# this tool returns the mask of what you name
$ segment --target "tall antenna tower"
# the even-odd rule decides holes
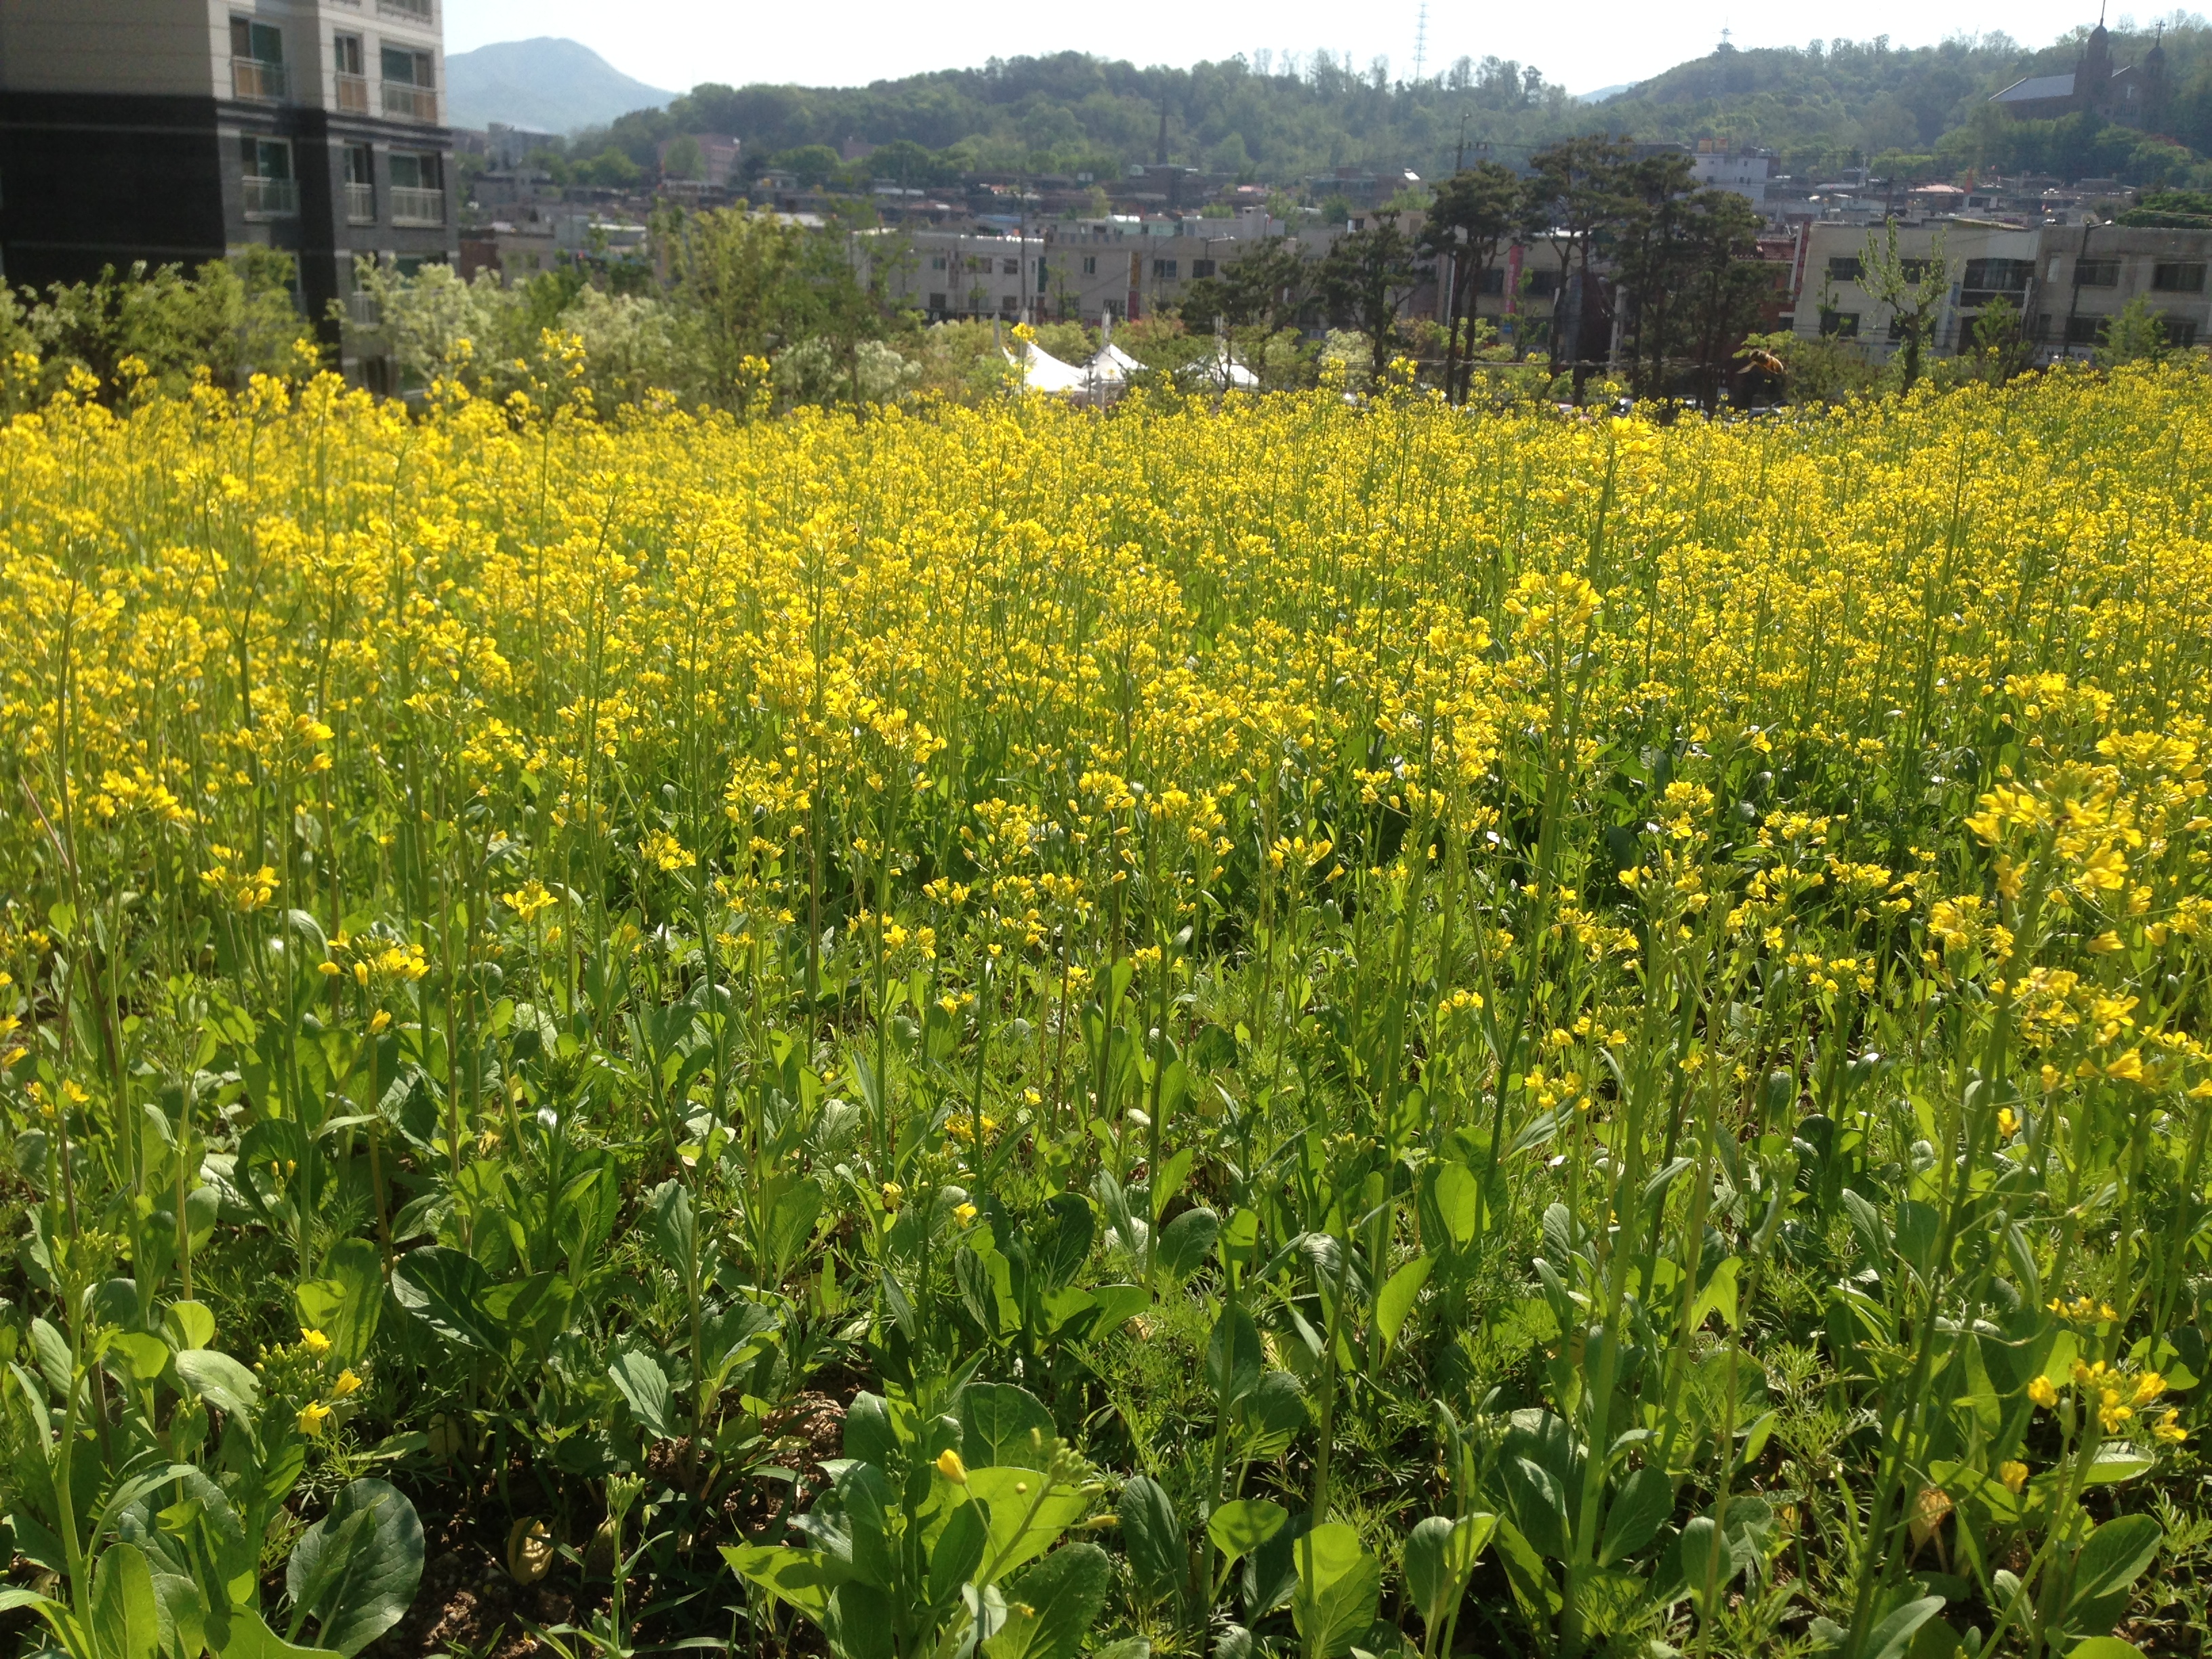
[[[1427,0],[1420,0],[1417,18],[1416,35],[1413,51],[1413,80],[1417,84],[1424,78],[1425,58]]]

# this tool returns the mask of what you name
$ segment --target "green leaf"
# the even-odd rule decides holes
[[[258,1407],[259,1384],[253,1373],[232,1357],[216,1350],[193,1349],[175,1354],[174,1365],[179,1380],[191,1395],[228,1413],[251,1418]]]
[[[957,1504],[935,1542],[929,1559],[928,1589],[931,1604],[939,1607],[951,1606],[982,1564],[989,1534],[988,1519],[982,1505],[971,1502]],[[889,1555],[879,1543],[875,1551],[889,1566]]]
[[[958,1410],[962,1430],[961,1457],[971,1470],[1003,1464],[1038,1465],[1047,1461],[1044,1450],[1057,1437],[1052,1414],[1029,1391],[1012,1384],[973,1383],[962,1391]]]
[[[356,1364],[366,1353],[380,1317],[386,1288],[379,1249],[365,1239],[346,1239],[333,1246],[326,1261],[325,1276],[301,1284],[294,1292],[302,1328],[321,1330],[331,1340],[341,1364]]]
[[[1232,1500],[1214,1510],[1207,1523],[1208,1537],[1224,1559],[1224,1567],[1260,1547],[1278,1532],[1287,1520],[1287,1511],[1281,1506],[1266,1498]]]
[[[1386,1351],[1395,1344],[1414,1304],[1418,1293],[1433,1268],[1435,1257],[1423,1255],[1401,1267],[1382,1286],[1376,1304],[1376,1319]]]
[[[1464,1249],[1473,1242],[1480,1219],[1480,1182],[1471,1170],[1457,1163],[1444,1163],[1435,1166],[1434,1194],[1437,1207],[1455,1248]]]
[[[1124,1484],[1118,1504],[1119,1527],[1139,1595],[1148,1601],[1163,1601],[1174,1595],[1185,1581],[1188,1561],[1185,1534],[1168,1493],[1156,1480],[1139,1475]]]
[[[168,1305],[164,1313],[163,1331],[172,1347],[179,1351],[207,1347],[214,1339],[217,1324],[212,1309],[195,1300],[179,1300]]]
[[[506,1348],[505,1337],[479,1309],[478,1301],[490,1281],[485,1269],[472,1257],[459,1250],[435,1245],[412,1249],[396,1261],[390,1284],[397,1303],[447,1340],[487,1352],[501,1352]]]
[[[2122,1483],[2142,1474],[2154,1466],[2155,1459],[2139,1450],[2130,1442],[2116,1440],[2104,1442],[2081,1472],[2084,1486]]]
[[[877,1587],[858,1582],[842,1583],[830,1595],[827,1613],[822,1622],[832,1653],[839,1659],[893,1659],[896,1610],[889,1597]]]
[[[1051,1223],[1039,1224],[1033,1252],[1032,1275],[1041,1291],[1058,1291],[1071,1285],[1089,1255],[1095,1235],[1095,1218],[1090,1203],[1079,1194],[1061,1193],[1048,1200],[1045,1207]]]
[[[647,1231],[657,1252],[678,1278],[688,1282],[692,1273],[696,1243],[696,1228],[690,1197],[681,1182],[672,1178],[652,1189],[644,1197],[642,1208]]]
[[[1141,1285],[1117,1283],[1095,1286],[1091,1289],[1098,1310],[1090,1330],[1093,1336],[1108,1334],[1150,1305],[1151,1293]]]
[[[994,1580],[1045,1552],[1067,1527],[1084,1516],[1090,1499],[1073,1486],[1057,1486],[1039,1502],[1037,1498],[1046,1477],[1034,1470],[1009,1466],[969,1469],[967,1489],[970,1499],[980,1499],[989,1510],[990,1546],[986,1562],[986,1574]]]
[[[1414,1526],[1402,1553],[1406,1591],[1430,1629],[1438,1629],[1456,1606],[1483,1549],[1497,1529],[1498,1521],[1494,1515],[1477,1513],[1452,1519],[1431,1516]]]
[[[120,1354],[138,1382],[149,1383],[160,1376],[167,1367],[171,1354],[170,1346],[160,1338],[137,1332],[117,1331],[109,1338],[112,1350]]]
[[[1053,1553],[1006,1585],[1006,1620],[998,1632],[981,1645],[985,1659],[1073,1659],[1104,1606],[1112,1576],[1111,1561],[1097,1546],[1079,1542]]]
[[[608,1368],[608,1375],[641,1424],[656,1439],[673,1438],[677,1431],[672,1414],[672,1391],[665,1370],[653,1357],[641,1350],[633,1349],[620,1354]]]
[[[1293,1622],[1308,1651],[1325,1659],[1342,1659],[1374,1622],[1379,1607],[1382,1581],[1381,1564],[1360,1545],[1356,1529],[1346,1522],[1329,1522],[1316,1528],[1293,1544],[1292,1555],[1298,1580],[1291,1601]]]
[[[1553,1473],[1523,1456],[1502,1457],[1499,1466],[1506,1496],[1519,1530],[1539,1553],[1554,1560],[1567,1561],[1572,1550],[1565,1490]]]
[[[819,1624],[829,1618],[830,1594],[850,1578],[848,1569],[818,1552],[778,1546],[721,1546],[720,1553],[734,1573]]]
[[[1231,1407],[1247,1397],[1258,1384],[1264,1367],[1264,1349],[1255,1322],[1241,1304],[1225,1307],[1216,1322],[1208,1343],[1205,1361],[1205,1378],[1223,1407]]]
[[[1700,1291],[1692,1310],[1690,1324],[1693,1330],[1702,1326],[1711,1313],[1717,1310],[1731,1330],[1738,1325],[1738,1281],[1741,1258],[1730,1256],[1717,1267]]]
[[[342,1659],[330,1650],[297,1646],[277,1637],[264,1622],[259,1613],[250,1607],[238,1607],[230,1610],[219,1652],[222,1659]]]
[[[1172,1280],[1184,1279],[1201,1269],[1211,1255],[1219,1231],[1219,1218],[1213,1210],[1201,1206],[1188,1210],[1161,1229],[1157,1243],[1156,1268]]]
[[[161,1646],[161,1619],[150,1565],[144,1553],[134,1544],[118,1541],[102,1552],[94,1568],[91,1611],[92,1632],[101,1659],[156,1659]]]
[[[1663,1470],[1648,1465],[1633,1472],[1617,1488],[1607,1514],[1597,1559],[1600,1565],[1608,1565],[1644,1547],[1674,1510],[1674,1487]]]
[[[1862,1647],[1866,1659],[1903,1659],[1919,1628],[1945,1605],[1944,1597],[1930,1595],[1904,1604],[1875,1626]]]
[[[2142,1650],[2134,1644],[2110,1636],[2094,1636],[2077,1643],[2067,1650],[2067,1659],[2142,1659]]]
[[[176,1573],[154,1572],[153,1582],[161,1622],[162,1651],[172,1659],[198,1659],[206,1645],[206,1607],[199,1588],[191,1578]]]
[[[2098,1526],[2083,1543],[2075,1560],[2072,1601],[2077,1605],[2127,1589],[2152,1564],[2164,1539],[2160,1524],[2150,1516],[2137,1514],[2121,1516]]]
[[[349,1659],[402,1619],[419,1585],[424,1562],[423,1534],[415,1510],[407,1498],[386,1480],[362,1477],[343,1487],[327,1514],[301,1534],[287,1564],[287,1587],[295,1610],[295,1632],[300,1617],[315,1620],[321,1644]]]

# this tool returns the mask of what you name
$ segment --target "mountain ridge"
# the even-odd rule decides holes
[[[592,48],[566,37],[542,36],[495,43],[446,56],[448,116],[457,126],[480,129],[496,122],[562,134],[610,123],[626,114],[668,106],[678,94],[623,75]]]

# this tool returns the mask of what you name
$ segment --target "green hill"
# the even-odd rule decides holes
[[[1647,141],[1711,138],[1775,149],[1785,171],[1799,177],[1863,161],[1932,176],[1970,167],[2115,174],[2154,185],[2208,183],[2202,155],[2212,149],[2212,28],[2189,23],[2164,32],[2166,91],[2151,131],[2109,127],[2093,118],[2022,123],[1987,105],[1989,95],[2024,76],[2070,70],[2081,53],[2081,32],[2033,51],[1998,33],[1926,47],[1894,49],[1886,40],[1814,42],[1803,48],[1715,51],[1595,104],[1574,98],[1532,67],[1492,58],[1459,61],[1443,75],[1413,84],[1392,80],[1381,63],[1363,72],[1327,54],[1150,68],[1071,52],[920,75],[850,88],[702,84],[660,109],[629,113],[585,140],[585,149],[613,144],[648,167],[659,140],[685,131],[734,135],[756,164],[782,156],[821,176],[851,141],[893,149],[858,169],[918,182],[967,171],[1112,173],[1131,162],[1165,160],[1246,179],[1288,185],[1338,166],[1410,167],[1426,178],[1449,173],[1456,158],[1487,153],[1509,162],[1570,133],[1606,131]],[[2115,63],[2142,63],[2158,40],[2147,33],[2114,33]]]

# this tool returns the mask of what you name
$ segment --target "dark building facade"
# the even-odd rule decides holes
[[[263,243],[295,256],[302,309],[320,321],[332,300],[350,301],[354,258],[370,256],[410,264],[458,257],[452,137],[443,125],[441,18],[429,0],[0,0],[0,275],[15,287],[82,280],[139,261],[193,266],[246,244]]]

